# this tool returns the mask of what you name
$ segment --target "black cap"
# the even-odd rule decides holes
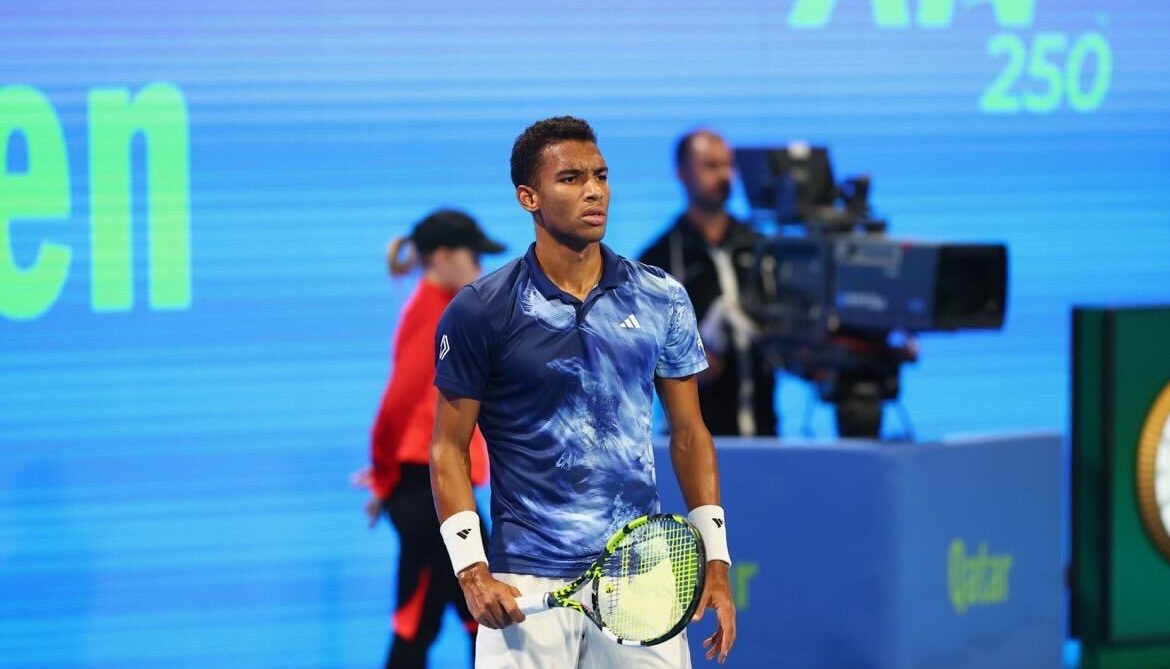
[[[419,253],[428,254],[441,247],[456,248],[467,248],[480,253],[494,254],[504,251],[505,246],[488,238],[473,218],[466,214],[456,210],[444,209],[433,212],[416,224],[409,238]]]

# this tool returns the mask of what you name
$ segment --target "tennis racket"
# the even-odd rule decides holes
[[[553,608],[569,608],[582,613],[607,636],[622,645],[651,646],[673,638],[685,628],[698,605],[703,590],[706,561],[703,543],[697,529],[682,516],[674,514],[654,514],[634,519],[612,536],[594,563],[579,577],[555,591],[518,597],[517,602],[523,614],[529,615]],[[573,595],[592,584],[591,606],[578,601]]]

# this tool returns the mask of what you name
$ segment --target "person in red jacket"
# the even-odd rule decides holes
[[[437,210],[418,223],[408,237],[393,240],[387,253],[391,276],[402,276],[422,264],[422,279],[402,310],[393,347],[393,370],[371,433],[371,465],[361,478],[372,493],[365,510],[372,528],[384,510],[400,536],[397,598],[393,622],[394,633],[385,666],[389,669],[425,669],[429,649],[438,634],[442,616],[448,604],[454,604],[473,642],[477,629],[456,579],[440,532],[430,485],[429,454],[436,405],[434,336],[441,314],[458,291],[480,275],[479,255],[502,252],[505,247],[487,237],[473,218],[457,210]],[[476,486],[486,483],[488,474],[487,449],[477,429],[471,444],[471,479]]]

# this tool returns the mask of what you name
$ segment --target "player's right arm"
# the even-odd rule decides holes
[[[521,594],[517,589],[494,578],[488,569],[471,481],[469,447],[479,415],[481,400],[486,389],[494,344],[494,334],[483,303],[469,286],[458,293],[445,310],[435,334],[437,403],[430,455],[432,488],[441,532],[470,611],[480,624],[495,630],[525,619],[514,599]]]
[[[480,409],[480,402],[472,398],[453,396],[439,389],[436,409],[434,429],[430,451],[431,481],[437,513],[441,523],[456,513],[467,511],[475,512],[476,506],[470,475],[470,458],[469,447]]]
[[[437,514],[442,524],[449,519],[458,522],[457,514],[470,519],[466,512],[474,513],[476,507],[471,480],[469,446],[479,412],[480,402],[471,398],[451,396],[440,389],[437,402],[435,426],[430,454],[431,464],[431,479]],[[458,571],[457,576],[470,612],[479,623],[493,629],[499,629],[525,619],[514,599],[521,594],[519,590],[494,578],[488,569],[486,561],[478,561]],[[453,542],[479,541],[478,517],[468,527],[473,531],[461,537],[458,528],[454,530]]]

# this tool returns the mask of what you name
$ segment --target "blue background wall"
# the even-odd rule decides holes
[[[906,373],[905,401],[920,436],[1026,428],[1063,428],[1068,422],[1068,306],[1075,302],[1165,302],[1170,294],[1170,18],[1161,2],[1026,0],[955,4],[950,20],[933,19],[939,1],[628,2],[565,6],[437,2],[408,7],[381,2],[204,2],[181,8],[164,2],[0,4],[0,86],[31,86],[56,110],[43,126],[66,142],[71,203],[66,214],[7,222],[9,263],[28,271],[45,241],[72,249],[63,289],[35,319],[0,318],[0,665],[18,667],[357,667],[379,662],[385,641],[396,544],[389,531],[365,532],[361,494],[347,488],[346,475],[365,460],[366,433],[388,372],[388,341],[410,282],[389,284],[381,255],[386,241],[436,205],[466,207],[519,254],[531,237],[530,223],[513,201],[506,161],[514,135],[539,117],[571,112],[593,122],[612,170],[614,197],[608,242],[621,253],[636,254],[680,208],[669,156],[675,136],[699,124],[712,125],[738,144],[782,143],[797,137],[832,146],[839,174],[873,174],[876,202],[901,237],[1007,242],[1011,250],[1010,314],[1003,332],[926,337],[921,364]],[[131,96],[156,82],[182,93],[189,117],[190,305],[153,310],[148,299],[146,142],[126,145],[132,173],[134,301],[127,311],[91,307],[91,91],[123,87]],[[28,129],[10,128],[14,108],[0,106],[2,175],[29,169]],[[800,384],[785,381],[781,397],[788,435],[798,432],[807,396]],[[12,178],[0,178],[0,215],[8,216],[19,196]],[[445,637],[441,658],[457,663],[467,652],[455,634]],[[811,428],[829,437],[830,412],[818,407]],[[6,278],[0,296],[23,288]]]

